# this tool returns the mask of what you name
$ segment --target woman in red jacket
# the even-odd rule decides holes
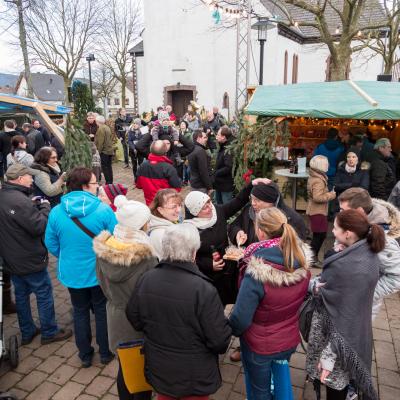
[[[271,399],[270,387],[271,379],[271,366],[273,360],[288,360],[300,342],[300,337],[298,323],[298,312],[307,292],[310,275],[308,270],[311,260],[311,252],[305,244],[301,242],[293,228],[289,224],[285,215],[276,208],[268,208],[260,211],[256,219],[256,232],[260,241],[247,247],[241,269],[239,294],[230,321],[234,336],[240,336],[243,366],[245,372],[246,392],[248,400],[262,399],[267,400]]]

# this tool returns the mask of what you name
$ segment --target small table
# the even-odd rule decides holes
[[[276,175],[282,176],[293,179],[292,192],[292,207],[295,211],[296,210],[297,190],[297,179],[307,179],[309,176],[308,172],[303,172],[295,174],[296,173],[291,173],[289,169],[280,169],[274,171]]]

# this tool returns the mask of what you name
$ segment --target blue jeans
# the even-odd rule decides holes
[[[252,352],[244,340],[240,339],[242,362],[245,375],[245,380],[247,400],[272,400],[271,387],[271,378],[272,360],[290,360],[291,355],[295,352],[295,348],[283,352],[270,355],[263,355]]]
[[[185,182],[189,182],[190,180],[190,166],[185,164],[183,166],[183,181]]]
[[[217,204],[225,204],[232,200],[233,196],[233,192],[224,192],[216,190],[215,193],[215,199]]]
[[[90,310],[94,311],[96,326],[96,341],[99,347],[100,358],[107,358],[110,354],[108,339],[107,323],[106,304],[107,300],[102,291],[101,287],[97,285],[93,287],[76,289],[72,288],[68,288],[70,295],[73,308],[74,327],[75,339],[76,344],[79,351],[79,356],[82,361],[91,361],[94,351],[91,345],[92,339],[92,335],[90,323]]]
[[[17,314],[21,335],[23,340],[29,340],[35,333],[37,329],[32,317],[30,301],[30,296],[33,292],[36,297],[38,311],[40,322],[41,334],[42,338],[48,338],[52,337],[58,332],[58,328],[55,317],[54,301],[53,297],[51,281],[47,269],[42,271],[25,275],[11,275],[11,279],[14,285]]]

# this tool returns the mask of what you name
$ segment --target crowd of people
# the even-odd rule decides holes
[[[91,368],[94,352],[90,315],[94,314],[96,340],[101,363],[106,365],[115,357],[120,344],[144,338],[145,378],[161,400],[190,399],[205,400],[221,386],[218,357],[227,351],[233,335],[240,338],[240,347],[231,352],[231,360],[243,362],[247,400],[273,399],[272,390],[291,382],[273,373],[276,364],[286,367],[301,340],[299,325],[300,311],[307,296],[312,296],[315,305],[310,323],[305,367],[317,390],[320,384],[327,385],[327,400],[354,399],[358,390],[367,399],[378,399],[371,375],[372,351],[372,320],[377,314],[384,298],[400,289],[400,212],[397,206],[396,163],[388,139],[379,139],[373,145],[364,137],[352,137],[349,144],[339,140],[337,130],[331,129],[325,142],[318,147],[310,161],[307,214],[312,235],[309,239],[306,219],[286,204],[277,184],[266,178],[253,179],[235,194],[232,173],[233,159],[226,149],[235,135],[215,108],[203,124],[193,107],[180,121],[169,106],[161,107],[148,130],[142,129],[146,122],[129,116],[122,108],[112,128],[102,116],[89,113],[84,127],[97,159],[93,168],[78,167],[64,174],[58,164],[59,152],[33,124],[25,135],[17,132],[14,121],[7,121],[0,139],[4,180],[0,192],[0,253],[5,271],[4,313],[17,312],[22,345],[28,344],[40,333],[42,344],[64,340],[72,335],[72,331],[57,324],[51,283],[48,271],[49,253],[57,258],[57,280],[68,289],[72,310],[75,341],[82,368]],[[114,153],[113,129],[121,142],[125,167],[132,167],[136,186],[144,192],[145,204],[127,198],[127,186],[113,182],[112,160]],[[119,399],[151,399],[152,391],[130,393],[121,362],[117,377]],[[328,231],[330,215],[333,220],[334,245],[324,251],[322,272],[312,278],[311,267],[318,265],[318,257]],[[32,293],[36,296],[40,326],[32,318],[30,299]],[[189,182],[191,191],[184,197],[180,192],[184,182]],[[235,305],[228,319],[224,313],[226,304]],[[10,279],[14,287],[15,305],[12,301]]]

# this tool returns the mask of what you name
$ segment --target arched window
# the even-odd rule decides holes
[[[285,51],[284,58],[284,77],[283,82],[286,86],[287,82],[287,78],[288,66],[288,53],[289,52]]]
[[[229,109],[229,96],[227,92],[225,92],[223,96],[223,99],[222,108]]]
[[[298,77],[298,55],[294,54],[293,55],[292,72],[292,84],[297,83]]]

